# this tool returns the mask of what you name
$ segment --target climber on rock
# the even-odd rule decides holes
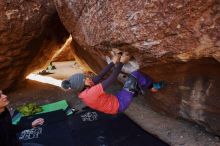
[[[154,83],[151,78],[147,75],[140,73],[142,72],[136,71],[132,72],[124,84],[124,87],[115,95],[110,94],[106,93],[106,89],[116,80],[124,64],[128,62],[130,58],[130,56],[127,52],[123,52],[123,53],[119,50],[115,48],[113,57],[112,62],[107,65],[101,72],[100,74],[92,78],[88,77],[87,75],[82,73],[78,73],[74,74],[67,80],[62,81],[61,87],[67,90],[73,90],[85,104],[89,107],[98,111],[103,112],[109,114],[116,114],[122,112],[127,109],[131,102],[134,96],[136,96],[139,92],[144,93],[149,88],[152,92],[156,92],[163,87],[163,82]],[[113,67],[113,70],[109,77],[103,80],[102,79]]]

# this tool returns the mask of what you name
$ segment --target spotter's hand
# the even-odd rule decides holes
[[[35,120],[32,122],[32,127],[36,127],[40,125],[43,125],[44,121],[44,119],[43,118],[39,118]]]

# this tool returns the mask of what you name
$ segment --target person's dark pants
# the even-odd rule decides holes
[[[152,85],[152,80],[149,76],[138,71],[135,71],[131,73],[128,78],[124,84],[124,85],[123,89],[119,91],[116,95],[119,101],[119,112],[123,112],[130,104],[134,96],[136,96],[140,90],[143,94],[148,88],[148,87]]]

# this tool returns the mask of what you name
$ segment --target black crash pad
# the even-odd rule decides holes
[[[67,123],[67,118],[64,111],[60,110],[56,111],[55,111],[47,113],[25,117],[22,117],[20,124],[26,124],[30,123],[35,119],[40,117],[44,118],[45,122],[43,126],[39,126],[39,127],[28,130],[26,130],[20,133],[19,136],[18,136],[22,143],[35,143],[42,144],[46,146],[72,146],[70,145],[73,141],[71,134],[71,131]]]
[[[156,137],[146,132],[125,115],[126,114],[109,115],[98,112],[88,108],[83,110],[83,111],[67,117],[63,111],[58,111],[36,115],[29,117],[23,117],[20,122],[24,124],[30,122],[39,117],[43,117],[45,120],[45,126],[37,127],[42,129],[35,129],[39,133],[37,138],[33,138],[33,134],[31,139],[21,139],[22,142],[30,142],[43,144],[47,146],[169,146],[167,144]]]
[[[93,146],[97,146],[101,145],[106,146],[168,146],[168,144],[162,141],[156,137],[146,132],[140,127],[136,124],[124,114],[110,115],[104,114],[90,109],[86,109],[86,110],[73,116],[73,119],[71,123],[72,132],[73,140],[74,138],[73,145],[76,146],[82,146],[86,145]]]

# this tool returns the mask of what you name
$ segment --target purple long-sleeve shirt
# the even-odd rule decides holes
[[[120,63],[115,64],[112,62],[106,66],[100,73],[100,74],[93,78],[92,80],[94,84],[98,84],[101,81],[101,82],[102,85],[104,90],[112,84],[117,78],[117,77],[121,70],[123,66],[123,63],[120,62]],[[115,67],[112,72],[110,76],[104,80],[102,81],[100,80],[102,80],[105,75],[113,68],[114,65]]]

